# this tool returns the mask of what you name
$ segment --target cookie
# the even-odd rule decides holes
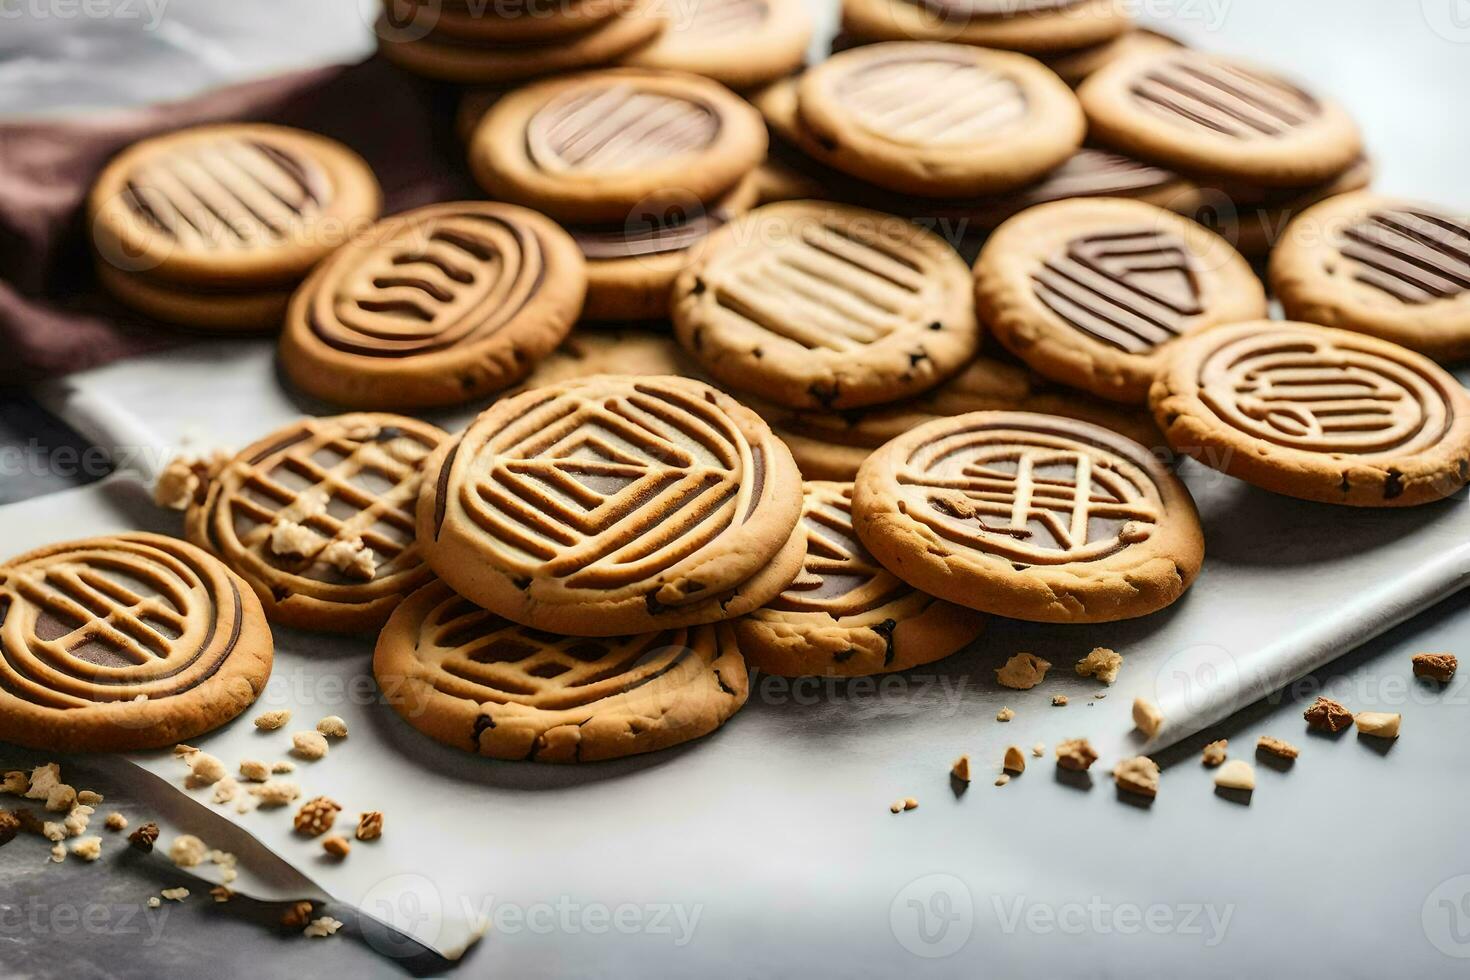
[[[1131,23],[1124,6],[1109,0],[842,0],[842,22],[845,32],[874,41],[945,41],[1034,53],[1067,51],[1102,43],[1127,31]]]
[[[1301,187],[1326,181],[1348,168],[1362,153],[1361,137],[1355,123],[1339,104],[1308,92],[1273,73],[1237,59],[1190,50],[1145,52],[1113,63],[1092,76],[1077,90],[1094,138],[1105,145],[1188,173],[1217,175],[1269,187]]]
[[[574,241],[546,217],[513,205],[487,202],[458,202],[425,207],[389,218],[321,264],[293,296],[279,347],[284,374],[301,390],[327,401],[356,408],[404,408],[454,405],[479,398],[514,384],[567,335],[581,310],[586,288],[585,264]]]
[[[852,486],[848,483],[810,482],[804,488],[803,523],[807,539],[807,551],[801,574],[774,601],[734,623],[735,636],[749,665],[780,676],[863,676],[904,670],[944,658],[973,642],[983,630],[985,617],[975,611],[939,600],[913,589],[882,567],[866,550],[854,531],[851,513]]]
[[[496,0],[494,4],[476,0],[384,0],[381,37],[401,39],[416,35],[495,44],[510,44],[563,41],[594,30],[633,8],[631,0]]]
[[[1470,357],[1470,218],[1437,206],[1364,193],[1336,197],[1303,213],[1288,228],[1270,263],[1270,285],[1290,318],[1374,335],[1444,361]]]
[[[674,375],[695,378],[700,372],[669,334],[635,329],[599,328],[578,328],[525,379],[517,392],[603,374],[624,375]]]
[[[1306,210],[1324,201],[1367,188],[1372,183],[1375,167],[1369,158],[1362,157],[1346,170],[1329,181],[1303,188],[1263,189],[1231,185],[1203,187],[1199,190],[1197,212],[1200,220],[1223,236],[1241,253],[1251,259],[1264,258],[1279,243],[1291,222]],[[1180,209],[1188,216],[1194,216],[1190,211]]]
[[[380,55],[411,73],[442,81],[473,85],[505,84],[607,64],[656,38],[666,25],[659,13],[657,0],[637,0],[627,11],[615,11],[613,16],[580,33],[537,40],[494,40],[457,37],[443,31],[398,30],[384,17],[375,24]]]
[[[723,86],[699,76],[634,69],[618,69],[586,73],[530,85],[504,96],[485,115],[470,145],[470,165],[476,179],[492,197],[521,203],[569,223],[621,223],[640,213],[673,213],[699,203],[711,203],[728,191],[763,160],[768,143],[758,112]]]
[[[169,746],[220,727],[247,709],[265,687],[273,661],[272,635],[256,597],[219,561],[186,542],[154,534],[134,533],[51,545],[9,560],[0,570],[0,740],[48,752],[123,751]]]
[[[1093,74],[1110,64],[1139,53],[1163,51],[1178,51],[1185,46],[1180,40],[1166,34],[1144,28],[1135,28],[1101,43],[1041,57],[1041,61],[1074,89]]]
[[[215,479],[200,487],[186,512],[185,529],[190,541],[214,553],[251,586],[272,622],[312,631],[351,632],[377,629],[405,596],[431,578],[415,540],[414,511],[427,457],[448,436],[438,428],[413,419],[389,415],[355,414],[334,417],[303,419],[265,437],[238,454]]]
[[[553,763],[593,762],[658,750],[698,738],[719,728],[745,703],[749,677],[729,624],[705,625],[607,639],[560,636],[520,626],[476,606],[437,580],[418,591],[399,607],[378,638],[373,671],[387,702],[412,726],[444,744],[492,758]]]
[[[153,319],[176,326],[204,332],[229,333],[269,332],[280,330],[293,291],[288,289],[244,291],[193,289],[182,288],[122,270],[106,261],[97,261],[95,269],[99,282],[105,290],[124,305]]]
[[[1308,500],[1362,507],[1404,507],[1445,499],[1470,481],[1470,395],[1453,377],[1424,356],[1364,334],[1292,322],[1259,321],[1215,327],[1180,341],[1151,393],[1151,407],[1170,445],[1200,462],[1272,492]]]
[[[927,423],[890,442],[864,462],[855,484],[853,515],[862,542],[895,575],[925,592],[975,609],[1022,620],[1053,623],[1097,623],[1134,618],[1162,609],[1179,599],[1197,575],[1203,560],[1203,536],[1194,502],[1180,480],[1150,450],[1112,431],[1080,421],[1027,413],[981,412]]]
[[[752,174],[711,205],[695,204],[669,212],[663,210],[634,212],[622,225],[591,227],[571,226],[567,229],[586,260],[588,287],[581,318],[594,322],[667,319],[671,287],[678,274],[695,260],[705,246],[708,236],[754,206],[758,186]]]
[[[1179,336],[1212,324],[1264,317],[1268,306],[1263,287],[1247,262],[1221,238],[1198,224],[1166,210],[1133,200],[1096,199],[1063,201],[1033,208],[1008,221],[990,237],[975,267],[977,309],[984,325],[999,341],[1041,375],[1114,401],[1142,404],[1170,346]]]
[[[1068,159],[1081,145],[1087,126],[1072,90],[1046,68],[1024,55],[951,44],[891,42],[843,51],[804,73],[797,83],[797,114],[805,142],[819,148],[819,160],[842,171],[892,191],[929,197],[955,197],[1011,190],[1032,182]]]
[[[974,355],[980,341],[962,260],[944,240],[900,218],[855,208],[811,202],[787,202],[760,207],[715,234],[695,263],[677,278],[670,307],[677,339],[715,379],[782,405],[831,409],[863,406],[900,399],[930,389],[959,370]]]
[[[790,449],[805,479],[851,481],[871,452],[917,426],[933,420],[979,411],[1011,410],[1056,415],[1090,422],[1121,433],[1155,451],[1168,448],[1147,411],[1133,412],[1074,391],[1056,388],[1023,368],[982,356],[974,360],[959,374],[919,397],[889,404],[838,412],[789,409],[752,399],[746,399]]]
[[[693,0],[670,14],[668,28],[653,41],[620,59],[620,64],[632,67],[687,72],[707,76],[737,91],[747,91],[793,73],[802,66],[814,26],[803,0]]]
[[[805,544],[797,526],[801,503],[800,478],[789,452],[754,413],[723,393],[689,378],[603,375],[530,390],[496,403],[431,458],[417,510],[418,538],[429,564],[452,588],[485,608],[534,629],[588,636],[614,636],[715,622],[744,614],[774,598],[798,574]]]

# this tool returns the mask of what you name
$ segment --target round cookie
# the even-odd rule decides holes
[[[1213,232],[1172,212],[1139,202],[1115,199],[1088,199],[1057,202],[1033,208],[1004,223],[988,240],[975,267],[977,310],[984,325],[1000,342],[1043,376],[1115,401],[1141,405],[1175,338],[1209,325],[1264,317],[1268,306],[1263,287],[1245,259]]]
[[[845,31],[875,41],[945,41],[1034,53],[1067,51],[1102,43],[1130,29],[1131,21],[1123,5],[1110,0],[842,0],[842,24]]]
[[[790,407],[849,408],[896,400],[928,390],[957,371],[974,356],[980,342],[963,261],[943,239],[900,218],[846,206],[808,202],[786,202],[760,207],[713,235],[697,261],[676,279],[671,306],[676,336],[691,356],[719,381]]]
[[[812,20],[803,0],[694,0],[671,15],[668,28],[649,44],[623,57],[619,63],[631,67],[681,71],[707,76],[737,91],[746,91],[783,77],[801,68],[813,30]]]
[[[401,408],[454,405],[478,398],[514,384],[567,335],[581,310],[586,287],[585,264],[575,243],[561,228],[540,214],[512,205],[488,202],[460,202],[427,206],[383,221],[358,241],[335,252],[293,295],[279,349],[285,375],[300,389],[328,401],[357,408]]]
[[[0,741],[51,752],[124,751],[169,746],[220,727],[248,708],[267,684],[273,661],[273,639],[257,598],[219,561],[186,542],[154,534],[134,533],[58,544],[32,551],[0,565]]]
[[[1371,334],[1446,362],[1470,357],[1470,218],[1440,207],[1365,193],[1336,197],[1301,214],[1289,227],[1271,259],[1270,281],[1289,318]]]
[[[321,259],[376,218],[382,201],[378,184],[367,164],[347,147],[314,133],[266,124],[223,124],[188,128],[139,142],[120,153],[103,169],[89,195],[89,215],[98,259],[125,274],[144,276],[151,282],[184,290],[245,291],[293,285]]]
[[[1079,419],[1119,432],[1153,450],[1168,449],[1148,412],[1132,412],[1072,390],[1056,388],[1023,368],[981,356],[954,377],[917,398],[869,408],[834,412],[789,409],[747,399],[791,450],[804,477],[809,480],[851,481],[868,456],[887,442],[928,421],[979,411],[1023,411]]]
[[[409,724],[444,744],[492,758],[555,763],[600,761],[662,749],[706,735],[722,725],[744,704],[748,693],[748,673],[729,624],[705,625],[630,636],[595,638],[561,636],[523,627],[481,609],[436,580],[415,593],[398,608],[378,638],[372,669],[386,700]]]
[[[1259,321],[1215,327],[1180,341],[1151,393],[1151,407],[1171,446],[1209,466],[1273,492],[1302,499],[1360,507],[1404,507],[1444,500],[1470,482],[1470,394],[1447,372],[1417,353],[1367,335],[1293,322]]]
[[[1144,52],[1177,51],[1185,46],[1178,39],[1162,33],[1143,28],[1136,28],[1101,43],[1042,57],[1042,62],[1074,89],[1091,75],[1114,62]]]
[[[300,629],[353,633],[379,628],[402,598],[431,578],[415,539],[414,511],[427,457],[448,435],[419,420],[389,415],[353,414],[335,417],[303,419],[269,435],[242,451],[214,479],[200,487],[185,513],[187,538],[216,555],[251,586],[272,621]]]
[[[564,42],[575,36],[587,33],[626,13],[635,6],[632,0],[497,0],[492,4],[479,0],[456,2],[435,0],[384,0],[383,24],[387,32],[379,36],[394,38],[430,34],[442,39],[499,44]]]
[[[701,254],[709,235],[750,209],[755,202],[757,183],[752,174],[712,205],[693,204],[671,216],[661,211],[631,215],[622,226],[593,228],[571,227],[567,229],[586,259],[588,286],[582,319],[608,322],[663,319],[668,318],[670,290],[677,276]]]
[[[1367,188],[1372,183],[1375,167],[1365,156],[1330,181],[1304,188],[1266,190],[1246,188],[1201,188],[1196,212],[1202,222],[1223,236],[1248,258],[1259,259],[1268,255],[1282,239],[1292,221],[1303,212],[1321,202]],[[1180,209],[1187,216],[1194,216],[1188,209]]]
[[[900,671],[942,659],[970,644],[983,630],[986,618],[975,611],[933,598],[908,586],[881,566],[862,545],[853,528],[851,512],[852,484],[811,482],[804,486],[803,520],[808,547],[802,573],[774,601],[732,624],[741,650],[749,664],[765,672],[790,677],[817,675],[852,677]]]
[[[223,333],[244,333],[280,330],[292,293],[288,290],[265,290],[244,292],[191,290],[151,280],[144,276],[123,271],[104,261],[98,261],[95,267],[99,282],[105,290],[126,306],[158,321],[196,330]]]
[[[534,389],[495,403],[475,420],[461,437],[441,447],[429,462],[417,509],[418,537],[430,567],[456,591],[491,611],[534,629],[588,636],[613,636],[715,622],[743,615],[779,594],[799,571],[806,543],[797,526],[801,503],[800,478],[789,452],[755,414],[728,396],[698,381],[666,376],[638,377],[601,375]]]
[[[1307,92],[1272,73],[1236,59],[1190,50],[1145,52],[1115,62],[1090,77],[1078,91],[1094,139],[1128,153],[1191,173],[1216,175],[1269,187],[1301,187],[1326,181],[1348,168],[1362,153],[1361,137],[1355,123],[1340,105]]]
[[[798,122],[810,141],[821,147],[824,161],[840,170],[887,189],[926,197],[957,197],[1010,190],[1032,182],[1068,159],[1079,147],[1087,130],[1083,114],[1073,92],[1043,65],[1023,55],[951,44],[890,42],[843,51],[804,73],[796,84]]]
[[[470,144],[470,165],[476,179],[492,196],[530,206],[568,223],[619,223],[638,213],[666,214],[719,198],[758,165],[765,156],[768,140],[758,112],[720,84],[699,76],[634,69],[610,69],[541,82],[507,94],[486,113]]]
[[[472,85],[515,83],[542,76],[580,70],[612,62],[626,53],[653,40],[666,27],[655,0],[640,0],[630,9],[577,34],[534,41],[508,39],[503,42],[457,38],[440,31],[425,34],[415,31],[399,34],[381,17],[375,27],[380,55],[408,71],[436,80]]]
[[[527,390],[601,374],[624,375],[671,375],[696,378],[700,372],[669,334],[636,329],[578,328],[550,355],[539,363],[516,391]]]
[[[854,486],[853,517],[863,543],[893,574],[930,594],[986,612],[1032,622],[1091,623],[1129,619],[1157,611],[1178,600],[1195,578],[1203,561],[1203,536],[1194,502],[1180,480],[1146,448],[1107,429],[1077,421],[1030,413],[982,412],[927,423],[890,442],[864,462]]]

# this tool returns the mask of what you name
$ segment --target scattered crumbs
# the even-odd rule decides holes
[[[897,800],[890,805],[890,812],[896,814],[902,812],[904,808],[903,801],[901,800]]]
[[[299,757],[308,761],[320,760],[328,754],[328,744],[325,737],[318,731],[299,731],[292,735],[292,752]]]
[[[254,719],[254,724],[257,729],[268,731],[278,730],[288,723],[292,716],[290,710],[275,710],[261,714]]]
[[[65,844],[59,842],[54,844],[50,850],[48,861],[55,863],[61,863],[65,861],[67,854],[67,849]]]
[[[1022,652],[1014,655],[1001,667],[996,669],[996,679],[1001,686],[1016,690],[1029,690],[1042,682],[1051,666],[1050,662],[1030,653]]]
[[[158,909],[161,905],[161,899],[157,896],[150,896],[146,902],[147,907],[151,909]]]
[[[71,853],[87,862],[93,862],[101,858],[102,840],[99,836],[87,836],[79,838],[72,843]]]
[[[161,898],[169,901],[182,902],[190,896],[190,892],[188,888],[180,886],[175,888],[165,889],[160,892]]]
[[[1143,755],[1119,762],[1113,772],[1116,786],[1121,790],[1152,799],[1156,797],[1159,784],[1160,768],[1153,760]]]
[[[1202,764],[1208,767],[1218,767],[1227,760],[1228,739],[1220,739],[1204,746],[1202,754]]]
[[[356,838],[361,841],[371,841],[381,838],[383,831],[384,817],[380,811],[368,811],[362,813],[355,833]]]
[[[235,893],[226,886],[221,885],[211,888],[210,893],[216,903],[224,903],[228,902],[234,897]]]
[[[1002,766],[1004,771],[1017,774],[1023,773],[1026,766],[1025,756],[1019,746],[1011,745],[1005,749]]]
[[[303,931],[304,936],[311,938],[322,938],[334,935],[341,929],[344,923],[329,916],[324,916],[310,922]]]
[[[1053,706],[1067,706],[1069,702],[1068,696],[1059,694],[1053,696],[1051,702]]]
[[[1111,685],[1116,681],[1123,663],[1123,657],[1111,649],[1099,647],[1094,649],[1085,657],[1077,662],[1074,669],[1080,677],[1093,677],[1107,685]]]
[[[1295,746],[1283,740],[1268,736],[1260,736],[1257,745],[1257,751],[1288,760],[1295,760],[1300,754],[1300,750]]]
[[[1429,679],[1442,684],[1450,683],[1458,667],[1456,656],[1446,653],[1423,653],[1412,656],[1412,668],[1415,676]]]
[[[346,722],[338,716],[327,716],[316,724],[316,731],[324,736],[332,738],[346,738],[348,734],[348,728]]]
[[[1243,759],[1232,759],[1222,765],[1218,770],[1214,778],[1215,785],[1220,788],[1243,792],[1251,792],[1255,787],[1255,777],[1253,767]]]
[[[239,763],[239,775],[248,782],[264,782],[268,780],[271,774],[271,767],[265,762],[258,760],[245,760]]]
[[[956,759],[951,768],[950,772],[953,777],[966,783],[970,782],[972,777],[971,770],[970,757],[966,754]]]
[[[919,804],[916,798],[911,797],[903,799],[903,806],[904,810],[912,810],[917,808]]]
[[[310,901],[303,900],[294,903],[284,911],[280,920],[282,927],[292,930],[302,929],[310,922],[314,907]]]
[[[1008,707],[1003,707],[996,715],[996,722],[1007,723],[1014,719],[1016,715],[1014,711]]]
[[[1152,703],[1140,697],[1135,699],[1132,709],[1132,715],[1136,728],[1148,738],[1152,738],[1157,735],[1164,725],[1164,716],[1158,707]]]
[[[178,836],[171,844],[169,850],[169,858],[177,867],[188,868],[196,867],[204,862],[208,850],[202,840],[196,836],[187,834]]]
[[[1353,716],[1344,705],[1334,700],[1319,696],[1304,712],[1304,717],[1309,727],[1316,730],[1337,733],[1343,730],[1353,723]]]
[[[337,859],[344,859],[350,854],[351,844],[346,838],[339,835],[334,835],[323,840],[323,849],[330,856]]]
[[[1010,782],[1011,778],[1009,774],[1002,773],[995,780],[994,785],[998,787],[1002,787],[1006,785]]]
[[[1098,755],[1085,737],[1063,741],[1057,745],[1056,752],[1058,767],[1074,771],[1085,771],[1098,759]]]
[[[1354,719],[1359,732],[1364,735],[1388,739],[1395,739],[1400,735],[1401,715],[1397,713],[1361,712]]]
[[[1032,756],[1040,758],[1045,756],[1045,747],[1044,743],[1038,742],[1032,748]]]

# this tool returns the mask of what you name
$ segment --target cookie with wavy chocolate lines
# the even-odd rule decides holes
[[[11,559],[0,568],[0,741],[52,752],[116,751],[165,747],[221,727],[247,709],[267,684],[273,661],[273,638],[256,596],[217,559],[184,541],[153,534],[135,533],[51,545]]]
[[[567,335],[581,310],[586,288],[585,264],[575,243],[556,223],[528,209],[492,202],[459,202],[425,207],[389,218],[321,264],[293,296],[279,347],[284,374],[301,390],[328,401],[357,408],[398,408],[444,406],[469,401],[508,387],[526,374]]]
[[[791,450],[804,477],[809,480],[851,481],[866,458],[886,443],[917,426],[933,420],[978,411],[1013,410],[1055,415],[1089,422],[1117,431],[1153,450],[1168,452],[1162,436],[1147,411],[1133,411],[1073,390],[1057,387],[1023,368],[982,355],[954,377],[921,396],[894,403],[838,412],[790,409],[746,397],[745,402],[758,412]]]
[[[631,67],[681,71],[707,76],[737,91],[744,92],[785,76],[801,68],[813,32],[812,19],[803,0],[693,0],[672,12],[667,29],[650,43],[624,56],[619,63]]]
[[[925,592],[978,610],[1029,621],[1057,623],[1108,622],[1146,615],[1176,602],[1196,577],[1203,560],[1204,541],[1195,505],[1183,483],[1150,450],[1118,434],[1084,422],[1028,413],[982,412],[925,423],[886,445],[864,462],[855,484],[852,516],[862,542],[891,573]]]
[[[401,605],[378,638],[373,671],[386,700],[412,726],[446,745],[492,758],[553,763],[593,762],[658,750],[699,738],[719,728],[746,702],[749,676],[729,624],[704,625],[608,638],[564,636],[521,626],[474,605],[437,580],[421,589]]]
[[[804,488],[803,524],[807,538],[807,553],[801,574],[774,601],[733,623],[741,652],[753,667],[782,676],[863,676],[903,670],[944,658],[968,645],[981,634],[987,617],[972,610],[936,599],[911,587],[886,570],[866,551],[852,526],[850,483],[808,482]]]
[[[1445,362],[1470,357],[1470,217],[1440,206],[1363,193],[1338,197],[1304,212],[1289,226],[1271,261],[1270,281],[1289,318],[1375,335]]]
[[[1040,375],[1114,401],[1142,405],[1173,341],[1208,325],[1263,317],[1268,309],[1264,288],[1244,258],[1213,232],[1174,213],[1139,202],[1113,199],[1080,199],[1041,205],[1010,219],[990,237],[975,266],[976,306],[985,328]]]
[[[1039,54],[1069,51],[1102,43],[1127,31],[1132,24],[1124,6],[1111,0],[842,0],[842,29],[856,36],[876,41],[944,41]]]
[[[203,330],[256,330],[277,328],[291,289],[318,261],[376,218],[382,201],[378,183],[365,162],[343,144],[309,132],[265,124],[224,124],[189,128],[142,141],[123,151],[103,169],[89,195],[89,219],[98,272],[104,286],[125,304],[159,320]]]
[[[1360,507],[1405,507],[1448,498],[1470,482],[1470,396],[1456,379],[1423,355],[1363,334],[1294,322],[1262,321],[1212,327],[1180,342],[1151,393],[1151,409],[1175,450],[1269,491],[1302,499]]]
[[[1067,160],[1081,145],[1087,127],[1075,95],[1055,74],[1025,55],[952,44],[890,42],[843,51],[802,74],[796,84],[797,114],[806,142],[817,148],[817,158],[841,171],[892,191],[927,197],[956,197],[1009,191],[1030,183]]]
[[[746,102],[711,79],[688,74],[637,69],[610,69],[559,78],[527,86],[503,97],[485,114],[470,144],[470,167],[477,181],[491,196],[525,205],[570,224],[621,223],[642,212],[669,214],[694,202],[713,203],[762,162],[768,141],[758,113]]]
[[[1084,82],[1077,92],[1089,120],[1091,137],[1107,146],[1193,174],[1207,174],[1269,187],[1303,187],[1327,181],[1351,166],[1363,153],[1360,131],[1344,108],[1332,100],[1313,94],[1275,73],[1243,61],[1196,51],[1147,51],[1108,65]]]
[[[532,389],[494,404],[430,459],[417,510],[418,540],[432,569],[456,591],[491,611],[537,630],[588,636],[610,636],[710,623],[733,618],[767,603],[799,572],[806,541],[797,526],[801,504],[800,477],[788,450],[753,412],[707,384],[685,378],[600,375]]]
[[[760,207],[715,234],[697,261],[676,279],[671,305],[676,337],[695,360],[718,381],[790,407],[838,409],[892,401],[928,390],[959,370],[975,354],[980,342],[964,262],[944,239],[898,217],[835,204],[786,202]]]
[[[214,553],[253,588],[271,621],[304,629],[346,633],[379,628],[400,600],[431,577],[415,540],[414,510],[427,457],[448,436],[436,427],[410,418],[376,414],[353,414],[335,417],[303,419],[265,437],[235,456],[216,478],[199,487],[185,514],[188,539]]]

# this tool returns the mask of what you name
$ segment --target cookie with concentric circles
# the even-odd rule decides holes
[[[245,711],[265,687],[274,660],[272,635],[255,595],[217,559],[184,541],[153,534],[135,533],[54,544],[11,559],[0,570],[0,740],[45,751],[120,751],[164,747],[218,728]]]

